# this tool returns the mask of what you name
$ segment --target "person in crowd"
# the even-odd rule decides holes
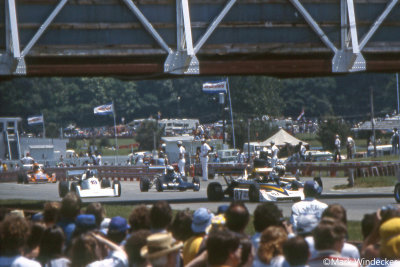
[[[103,258],[102,250],[95,237],[91,233],[87,233],[78,236],[74,238],[71,246],[70,253],[71,266],[78,267],[84,267],[91,263],[99,260]]]
[[[379,228],[380,244],[380,248],[379,259],[386,260],[383,262],[388,262],[389,264],[383,266],[400,266],[400,255],[399,251],[400,245],[400,217],[395,217],[397,218],[392,218],[384,222]]]
[[[282,266],[285,259],[283,255],[283,243],[288,239],[287,234],[284,228],[279,226],[270,226],[262,232],[259,245],[257,252],[257,257],[253,263],[253,267],[257,267]]]
[[[178,149],[179,150],[178,153],[179,158],[178,161],[178,165],[179,171],[182,176],[184,176],[186,175],[185,170],[186,158],[185,160],[186,150],[184,146],[183,147],[182,141],[178,141],[177,143]]]
[[[226,218],[225,226],[230,230],[237,233],[244,234],[245,229],[249,221],[250,217],[249,211],[248,210],[244,203],[240,202],[232,202],[228,208],[225,213],[225,220]]]
[[[340,164],[341,160],[341,155],[340,151],[341,145],[341,141],[339,136],[338,133],[335,137],[334,146],[334,162],[339,162]]]
[[[174,240],[171,233],[166,232],[162,233],[156,233],[151,235],[147,237],[146,244],[141,250],[141,256],[149,260],[152,267],[165,267],[176,266],[177,264],[179,250],[181,249],[183,245],[182,242]]]
[[[86,211],[85,213],[94,215],[96,220],[97,229],[99,229],[101,228],[101,224],[106,218],[106,213],[104,208],[101,203],[97,202],[92,202],[87,206]]]
[[[93,236],[96,240],[99,245],[105,247],[108,251],[108,256],[104,258],[100,258],[99,260],[95,261],[93,261],[85,267],[88,267],[127,267],[128,265],[128,257],[124,249],[115,243],[106,238],[105,239],[102,235],[91,232],[92,233],[88,233]]]
[[[63,255],[63,249],[65,238],[63,230],[59,226],[53,225],[44,230],[40,244],[40,251],[37,259],[43,267],[50,267],[54,266],[61,267],[70,267],[70,260]]]
[[[44,232],[46,228],[44,224],[40,222],[32,222],[31,220],[30,228],[30,232],[26,241],[26,243],[24,249],[24,256],[30,259],[36,259],[39,254],[39,248],[42,237]]]
[[[23,248],[30,231],[29,225],[25,218],[19,215],[15,214],[11,214],[6,216],[6,217],[1,224],[0,229],[0,244],[1,249],[0,260],[0,266],[5,266],[32,267],[41,267],[40,263],[36,261],[28,259],[21,254]]]
[[[102,166],[103,164],[102,157],[100,152],[96,151],[96,161],[98,166]]]
[[[349,136],[346,141],[347,158],[348,159],[352,159],[353,157],[353,156],[355,149],[355,143],[354,139],[350,136]]]
[[[227,229],[223,228],[224,229],[216,229],[210,232],[206,242],[206,247],[208,256],[207,259],[209,266],[221,267],[225,266],[238,267],[241,261],[241,256],[240,239],[238,235],[231,231]]]
[[[128,256],[129,266],[136,267],[146,267],[150,264],[149,263],[146,258],[143,258],[140,253],[141,250],[146,244],[147,237],[151,235],[151,232],[148,230],[143,229],[135,231],[131,234],[129,238],[128,238],[124,247],[126,252]]]
[[[271,167],[273,168],[277,164],[278,158],[279,148],[275,145],[275,141],[272,141],[270,142],[271,146]]]
[[[334,218],[324,217],[313,231],[313,235],[315,243],[315,249],[317,250],[317,254],[315,258],[310,259],[308,263],[310,267],[333,266],[337,266],[335,261],[339,260],[342,262],[341,266],[350,267],[359,267],[357,260],[345,257],[340,254],[342,250],[347,234],[347,230],[345,225],[341,221],[333,219]]]
[[[165,232],[167,232],[167,230],[172,220],[172,210],[168,202],[164,201],[156,201],[158,202],[154,203],[150,211],[150,225],[152,233]]]
[[[282,246],[283,254],[284,255],[286,264],[283,265],[286,267],[305,267],[307,266],[307,262],[309,258],[309,249],[308,244],[302,236],[297,236],[290,238],[284,242]]]
[[[47,227],[49,227],[57,223],[58,220],[61,207],[61,206],[60,202],[47,202],[44,204],[43,215],[43,221]]]
[[[203,243],[205,239],[206,235],[207,228],[211,226],[212,219],[214,216],[208,209],[204,208],[200,208],[195,211],[193,215],[193,219],[191,225],[191,229],[194,235],[187,240],[184,244],[183,251],[183,262],[185,266],[194,259],[198,253],[200,249],[200,247]]]
[[[148,230],[150,229],[150,212],[146,205],[139,205],[133,209],[128,219],[130,227],[130,232],[138,231],[143,229]]]
[[[209,156],[208,156],[211,150],[211,147],[207,144],[205,139],[204,138],[200,140],[202,144],[201,146],[200,159],[202,167],[202,174],[203,176],[202,180],[204,181],[208,181],[208,164]]]
[[[237,155],[237,163],[245,163],[245,155],[242,149],[239,149],[239,151]]]
[[[257,250],[260,242],[261,233],[270,226],[282,226],[283,217],[282,212],[275,203],[267,202],[258,205],[255,210],[253,214],[253,222],[255,233],[251,238],[252,243],[254,248]]]
[[[221,162],[219,157],[217,153],[215,153],[213,161],[213,163],[220,163]]]
[[[331,204],[324,210],[321,216],[321,219],[326,218],[332,218],[337,220],[341,222],[347,227],[347,215],[346,211],[343,206],[342,206],[338,204]],[[357,247],[347,242],[344,242],[343,247],[340,253],[343,257],[346,257],[355,259],[359,259],[360,255],[359,251]],[[313,236],[306,236],[306,240],[308,244],[310,252],[310,256],[311,258],[315,258],[317,254],[317,250],[316,252],[315,247]],[[314,223],[308,223],[308,225],[312,225]]]
[[[70,192],[62,199],[60,211],[60,216],[57,225],[63,229],[66,239],[66,246],[69,246],[71,241],[72,235],[75,230],[76,225],[75,222],[76,217],[80,214],[81,204],[81,200],[74,192]]]
[[[305,161],[306,159],[306,148],[302,142],[299,142],[299,156],[301,161]]]
[[[316,199],[317,194],[318,196],[319,185],[314,181],[306,181],[304,185],[304,194],[305,198],[301,201],[296,203],[292,206],[291,220],[290,220],[294,230],[296,231],[298,221],[301,216],[314,215],[319,222],[322,215],[322,212],[326,209],[328,205]]]
[[[91,231],[98,230],[95,216],[92,214],[81,214],[77,216],[75,222],[75,229],[72,235],[72,238],[87,233]]]
[[[120,244],[125,238],[126,237],[129,226],[126,219],[120,216],[116,216],[116,217],[111,218],[108,229],[107,234],[107,238],[111,241],[116,244]]]
[[[169,166],[169,162],[168,157],[166,151],[166,145],[164,142],[161,146],[160,151],[159,149],[158,157],[159,159],[163,159],[164,163],[163,165],[167,166],[168,164]]]
[[[193,217],[192,212],[188,209],[184,210],[182,210],[177,212],[169,228],[174,238],[177,240],[184,242],[193,236],[193,232],[191,228]]]

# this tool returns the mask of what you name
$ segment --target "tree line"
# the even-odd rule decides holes
[[[220,80],[224,77],[191,77],[160,80],[128,81],[107,77],[88,78],[84,77],[68,78],[29,78],[24,77],[0,82],[0,116],[18,116],[24,119],[31,115],[44,114],[47,127],[58,129],[73,123],[81,127],[89,127],[114,124],[110,116],[96,116],[92,113],[94,107],[114,101],[118,124],[123,117],[126,122],[139,118],[156,117],[160,111],[162,118],[184,117],[189,118],[199,118],[202,123],[213,122],[222,119],[223,108],[218,101],[218,95],[207,95],[202,92],[203,82]],[[330,77],[283,79],[261,76],[237,76],[229,78],[233,115],[237,119],[261,118],[264,114],[273,117],[289,117],[296,118],[304,108],[306,118],[341,117],[348,121],[360,121],[368,118],[370,110],[370,87],[374,92],[374,100],[375,114],[383,116],[387,113],[391,113],[397,108],[396,81],[394,74],[368,74],[364,73]],[[31,130],[24,120],[23,128]],[[225,109],[227,119],[229,114]]]

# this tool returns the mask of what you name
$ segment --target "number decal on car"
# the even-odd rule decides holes
[[[90,183],[95,185],[96,183],[97,185],[97,181],[95,180],[91,180]]]

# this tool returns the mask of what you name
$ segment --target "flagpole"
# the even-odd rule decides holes
[[[236,149],[235,142],[235,136],[234,125],[233,116],[231,100],[229,85],[229,82],[227,77],[226,79],[227,86],[228,92],[229,101],[230,109],[231,121],[232,127],[233,143],[234,149]]]
[[[116,152],[115,159],[115,163],[113,164],[117,165],[118,155],[118,149],[119,149],[117,140],[117,136],[116,119],[116,114],[114,106],[114,102],[112,100],[112,106],[114,122],[114,126],[115,138]]]
[[[42,114],[42,118],[43,132],[43,139],[44,139],[46,135],[45,126],[43,112]]]

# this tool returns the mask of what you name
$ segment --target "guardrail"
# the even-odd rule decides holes
[[[324,176],[336,177],[338,171],[345,171],[345,177],[383,176],[396,175],[396,171],[400,169],[400,162],[384,161],[369,161],[367,162],[326,163],[299,162],[301,163],[287,163],[286,168],[287,172],[295,173],[299,170],[303,176]],[[89,169],[97,169],[100,178],[104,178],[113,180],[116,179],[123,181],[138,181],[142,177],[146,177],[150,178],[157,174],[164,173],[165,166],[113,166],[90,166]],[[243,164],[209,163],[209,174],[221,174],[234,176],[243,174],[247,164]],[[46,173],[55,173],[58,181],[67,179],[67,171],[85,169],[85,167],[67,167],[63,168],[46,168]],[[0,182],[16,182],[19,174],[24,173],[24,170],[15,171],[0,172]],[[201,176],[201,164],[194,164],[193,167],[187,168],[187,172],[191,176]],[[328,175],[321,175],[324,171]]]

